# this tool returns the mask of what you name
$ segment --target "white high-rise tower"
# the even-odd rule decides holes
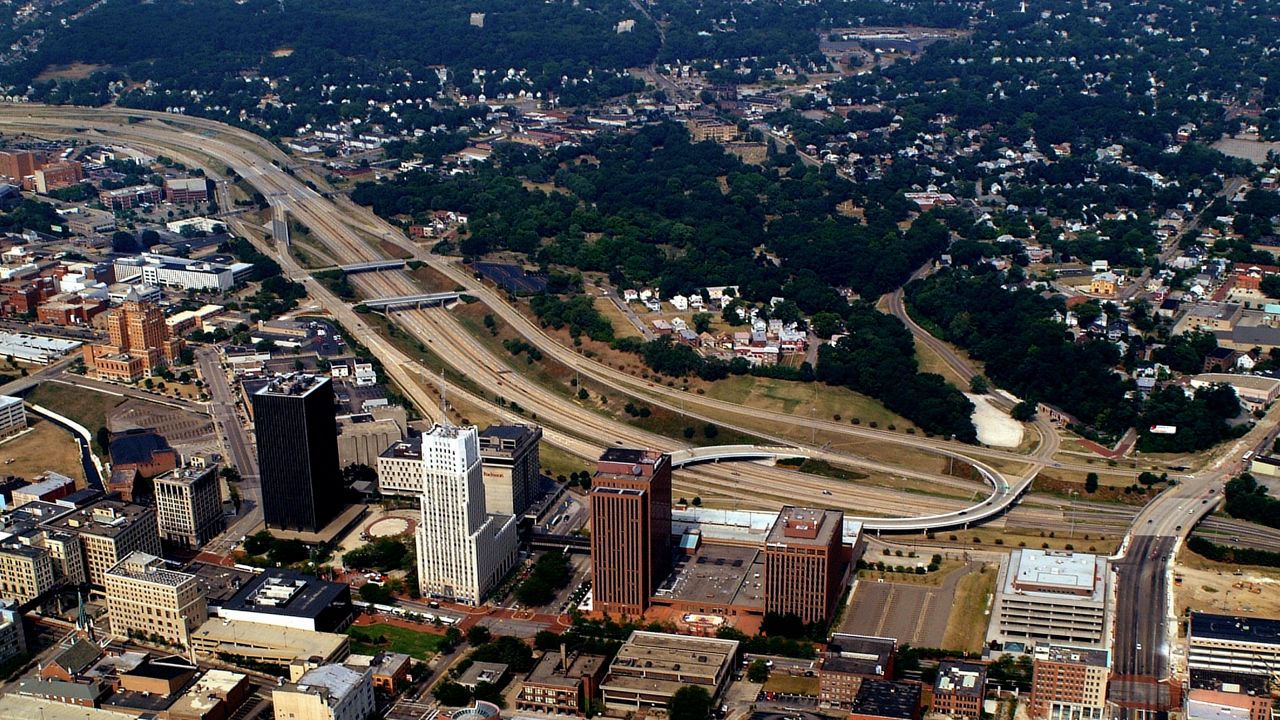
[[[477,429],[473,426],[461,427],[436,425],[422,437],[422,471],[421,518],[416,534],[419,585],[422,594],[477,605],[514,565],[517,551],[516,518],[510,515],[487,515]]]

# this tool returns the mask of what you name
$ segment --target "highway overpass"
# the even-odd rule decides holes
[[[457,301],[461,296],[456,292],[443,292],[390,297],[363,301],[359,304],[374,310],[391,310],[409,308],[419,308],[427,306],[446,304]]]

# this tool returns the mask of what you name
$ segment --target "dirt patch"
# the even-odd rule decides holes
[[[457,284],[441,273],[427,265],[423,265],[410,270],[410,274],[426,293],[453,292]]]
[[[978,440],[985,445],[997,447],[1016,448],[1021,444],[1023,436],[1023,428],[1021,423],[1015,420],[991,404],[990,399],[984,396],[966,393],[967,397],[973,402],[975,408],[972,419],[977,429]]]
[[[28,419],[31,429],[0,444],[0,473],[29,479],[46,470],[51,470],[75,479],[79,488],[85,487],[85,479],[80,457],[79,445],[71,433],[50,422],[29,414]]]
[[[111,66],[85,63],[74,63],[62,65],[51,65],[45,68],[35,77],[35,81],[64,80],[78,80],[86,78],[96,72],[107,70]]]
[[[1207,612],[1273,617],[1280,613],[1280,569],[1219,563],[1215,563],[1185,549],[1180,552],[1174,571],[1175,606],[1180,613],[1188,609]]]

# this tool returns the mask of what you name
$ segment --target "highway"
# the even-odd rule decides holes
[[[548,355],[610,387],[672,409],[681,408],[690,419],[708,418],[724,425],[723,414],[796,426],[796,417],[783,413],[771,413],[663,387],[612,369],[564,347],[462,269],[417,247],[365,209],[353,206],[341,195],[337,206],[277,166],[288,167],[289,159],[263,139],[210,121],[186,117],[110,109],[89,111],[24,105],[0,108],[0,125],[13,130],[77,135],[102,133],[145,147],[161,149],[207,167],[214,157],[259,189],[274,206],[273,219],[280,220],[280,207],[306,225],[340,264],[385,260],[385,254],[373,242],[379,238],[396,245],[458,282]],[[321,287],[285,252],[277,252],[286,273],[307,283],[310,294],[383,360],[389,374],[429,416],[436,402],[416,381],[415,374],[433,378],[432,384],[445,387],[452,397],[471,397],[430,375],[375,334],[352,310]],[[949,449],[973,456],[993,457],[1033,463],[1020,480],[1033,477],[1042,463],[1059,468],[1071,465],[1050,460],[1057,441],[1049,432],[1034,459],[1011,452],[969,447],[945,441],[824,421],[814,421],[823,431],[893,443],[908,451],[936,452]],[[590,434],[589,440],[548,433],[548,441],[586,458],[597,452],[603,439],[632,444],[644,439],[635,429],[591,413],[585,425],[576,425],[576,431]],[[797,473],[770,472],[768,482],[733,481],[724,471],[704,470],[697,475],[711,476],[735,495],[775,492],[793,482]],[[917,494],[908,500],[871,488],[881,499],[869,505],[864,497],[848,497],[842,502],[873,512],[883,508],[896,515],[905,507],[929,513],[934,500]],[[539,414],[540,422],[555,424],[562,414],[574,414],[575,403],[559,394],[525,387],[524,392],[540,394],[547,411]],[[370,291],[379,294],[420,292],[406,275],[380,272]],[[835,462],[864,466],[866,460],[831,452]],[[236,217],[227,219],[240,233],[252,236],[257,229],[245,227]],[[486,404],[486,408],[505,420],[518,418]],[[436,330],[445,325],[458,326],[449,316],[433,324]],[[477,352],[471,362],[493,361],[489,354]],[[445,357],[455,367],[463,362],[452,352]],[[213,164],[206,172],[216,177],[223,169]],[[843,490],[848,484],[818,481]],[[964,503],[953,503],[947,510],[958,511]],[[700,413],[708,409],[717,412],[716,418]],[[502,369],[490,364],[492,373]]]

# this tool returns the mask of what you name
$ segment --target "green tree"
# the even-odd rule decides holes
[[[712,709],[712,699],[707,690],[701,686],[687,685],[678,689],[672,696],[668,704],[668,720],[708,720]]]
[[[466,633],[467,642],[474,646],[478,646],[486,644],[491,641],[492,637],[490,630],[486,626],[480,625],[474,625]]]
[[[750,665],[747,672],[747,678],[750,682],[763,684],[769,679],[770,670],[765,660],[761,659],[756,659]]]
[[[1099,478],[1098,474],[1094,472],[1091,472],[1087,474],[1085,481],[1085,488],[1086,492],[1091,494],[1097,491],[1099,487]]]
[[[443,705],[453,707],[459,707],[468,705],[472,697],[471,692],[465,687],[450,680],[444,680],[435,686],[432,691],[432,695]]]

